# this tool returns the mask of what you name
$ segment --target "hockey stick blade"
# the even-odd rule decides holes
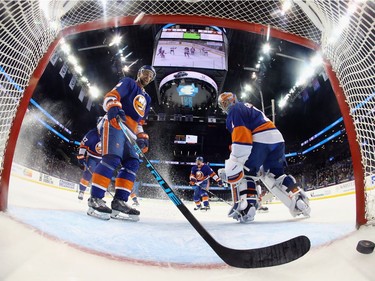
[[[121,129],[138,154],[146,161],[146,166],[155,178],[161,187],[175,205],[200,235],[223,261],[230,266],[241,268],[255,268],[275,266],[287,263],[295,260],[306,254],[310,248],[310,240],[305,236],[299,236],[278,244],[273,245],[261,248],[249,249],[232,249],[219,244],[207,231],[193,215],[169,186],[140,149],[135,140],[130,137],[124,124],[118,119],[118,123]]]

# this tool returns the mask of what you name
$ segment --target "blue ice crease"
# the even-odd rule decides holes
[[[201,264],[222,263],[222,261],[191,226],[187,221],[160,221],[149,218],[143,218],[138,222],[128,222],[115,220],[103,221],[88,216],[83,212],[60,210],[54,210],[36,209],[11,206],[7,211],[13,216],[25,223],[30,225],[39,230],[64,241],[92,250],[121,257],[155,262],[193,264]],[[255,222],[250,225],[243,225],[223,220],[223,223],[217,222],[202,222],[204,226],[219,243],[231,248],[257,248],[281,242],[298,235],[305,235],[309,237],[313,247],[322,245],[344,236],[353,231],[354,227],[352,223],[314,223],[307,220],[294,220],[266,222]]]

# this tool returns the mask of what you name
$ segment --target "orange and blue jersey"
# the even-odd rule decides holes
[[[86,155],[86,163],[87,167],[84,171],[81,180],[80,178],[80,183],[79,187],[80,191],[85,191],[89,186],[92,177],[92,173],[95,169],[102,157],[101,141],[100,136],[97,129],[95,128],[86,133],[81,142],[79,148],[79,154]]]
[[[202,166],[198,167],[198,165],[194,165],[191,170],[190,176],[190,180],[196,180],[199,186],[205,188],[209,186],[209,179],[212,177],[215,181],[219,181],[219,178],[215,172],[208,165],[204,164]]]
[[[251,149],[253,143],[273,144],[285,142],[281,134],[272,121],[267,118],[264,113],[249,103],[236,102],[229,110],[226,122],[226,126],[231,134],[232,142],[232,155],[238,158],[242,158],[246,160],[250,153]]]
[[[107,102],[115,99],[121,102],[122,108],[125,112],[126,118],[125,124],[131,131],[135,136],[138,132],[138,126],[142,124],[148,114],[150,109],[151,99],[147,92],[145,92],[143,88],[138,85],[136,81],[128,77],[125,77],[119,81],[113,90],[106,94],[103,105],[105,110]]]
[[[95,128],[96,129],[91,129],[83,138],[80,144],[79,149],[79,154],[85,155],[85,151],[89,157],[90,156],[96,158],[101,158],[102,156],[101,141],[100,136],[97,129]]]

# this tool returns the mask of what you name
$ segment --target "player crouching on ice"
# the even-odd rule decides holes
[[[204,163],[204,158],[200,156],[196,158],[196,164],[192,167],[189,179],[190,179],[189,185],[194,186],[194,192],[193,199],[196,206],[193,210],[199,210],[206,211],[210,209],[209,201],[209,196],[207,192],[210,182],[209,182],[211,177],[217,182],[219,186],[223,185],[222,181],[212,169],[208,165]],[[203,208],[201,202],[201,197],[203,202]]]
[[[144,153],[147,152],[149,139],[148,134],[144,133],[142,125],[150,109],[151,98],[144,89],[150,82],[154,80],[156,73],[153,67],[147,65],[140,68],[138,72],[136,81],[128,77],[121,79],[114,89],[105,95],[103,104],[103,108],[107,113],[104,118],[103,128],[101,128],[102,150],[102,159],[95,169],[92,179],[92,183],[91,196],[88,202],[89,208],[87,214],[102,219],[108,219],[112,218],[137,221],[139,218],[140,212],[127,204],[128,199],[133,187],[137,172],[139,168],[139,157],[134,148],[124,134],[117,121],[119,117],[128,130],[129,134],[135,139]],[[111,204],[111,208],[107,207],[103,198],[116,168],[121,167],[115,179],[115,194]]]
[[[258,197],[256,187],[256,181],[261,180],[267,188],[287,206],[293,217],[302,214],[309,217],[310,212],[309,201],[304,191],[298,187],[294,178],[290,175],[284,174],[284,167],[286,163],[285,154],[285,143],[282,135],[272,122],[262,112],[249,103],[238,102],[236,96],[230,92],[223,92],[218,98],[218,105],[227,116],[226,122],[226,126],[231,134],[232,142],[232,147],[229,159],[225,161],[225,168],[219,170],[219,176],[231,185],[234,205],[227,215],[243,223],[248,223],[253,221],[258,207]],[[261,165],[264,172],[260,173]]]

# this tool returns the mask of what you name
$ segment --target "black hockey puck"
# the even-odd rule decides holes
[[[356,248],[358,252],[362,253],[363,254],[369,254],[373,252],[375,247],[375,243],[372,242],[367,240],[360,240],[358,243]]]

